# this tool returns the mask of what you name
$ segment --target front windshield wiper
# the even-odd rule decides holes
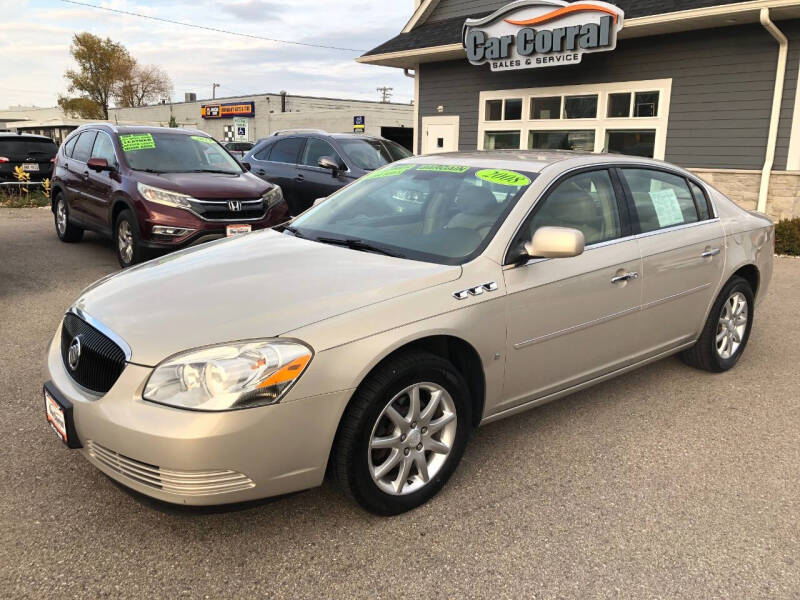
[[[363,240],[355,238],[344,238],[316,237],[315,241],[327,244],[343,246],[355,250],[371,252],[382,254],[388,256],[400,258],[406,258],[403,254],[393,252],[377,246]]]
[[[189,170],[185,172],[200,173],[207,173],[230,174],[237,174],[237,172],[212,169],[196,169],[192,170]]]
[[[285,225],[284,227],[283,225],[283,231],[288,231],[294,235],[296,237],[301,238],[305,237],[293,226],[289,225]]]

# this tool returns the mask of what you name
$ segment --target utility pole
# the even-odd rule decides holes
[[[388,103],[392,95],[393,87],[379,87],[375,89],[381,94],[381,103]]]
[[[217,87],[220,87],[220,84],[216,83],[212,83],[212,100],[215,99],[215,91]]]

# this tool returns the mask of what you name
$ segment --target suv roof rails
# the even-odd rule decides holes
[[[299,133],[310,133],[327,134],[328,132],[324,130],[320,129],[304,129],[288,129],[275,131],[271,136],[276,136],[283,135]]]

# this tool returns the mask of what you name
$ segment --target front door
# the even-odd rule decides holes
[[[298,168],[298,183],[296,189],[296,195],[299,211],[305,210],[314,204],[315,199],[326,197],[345,185],[349,181],[343,172],[347,170],[347,166],[333,147],[327,141],[317,138],[309,137],[299,159]],[[321,157],[329,157],[335,161],[341,166],[341,170],[334,175],[331,169],[319,167],[318,162]]]
[[[646,352],[655,355],[697,338],[704,323],[706,311],[713,299],[722,277],[724,256],[724,232],[720,221],[714,218],[704,191],[694,182],[678,174],[648,168],[621,168],[621,180],[627,187],[640,232],[639,243],[643,261],[642,339]]]
[[[508,306],[506,381],[502,400],[498,412],[553,393],[610,372],[633,362],[640,351],[639,323],[642,289],[642,263],[636,238],[631,237],[620,189],[606,168],[570,175],[552,188],[527,219],[514,244],[530,240],[536,229],[545,225],[575,228],[583,231],[586,245],[583,254],[571,258],[530,260],[526,265],[505,269]]]
[[[427,154],[458,151],[459,125],[459,116],[433,116],[431,117],[422,117],[422,124],[423,133],[422,144],[422,153]]]

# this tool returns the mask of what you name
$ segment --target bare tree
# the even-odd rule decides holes
[[[114,91],[114,96],[118,106],[125,107],[136,107],[154,103],[164,98],[169,98],[172,93],[172,82],[164,70],[155,65],[141,65],[134,63],[128,71],[123,74]]]

